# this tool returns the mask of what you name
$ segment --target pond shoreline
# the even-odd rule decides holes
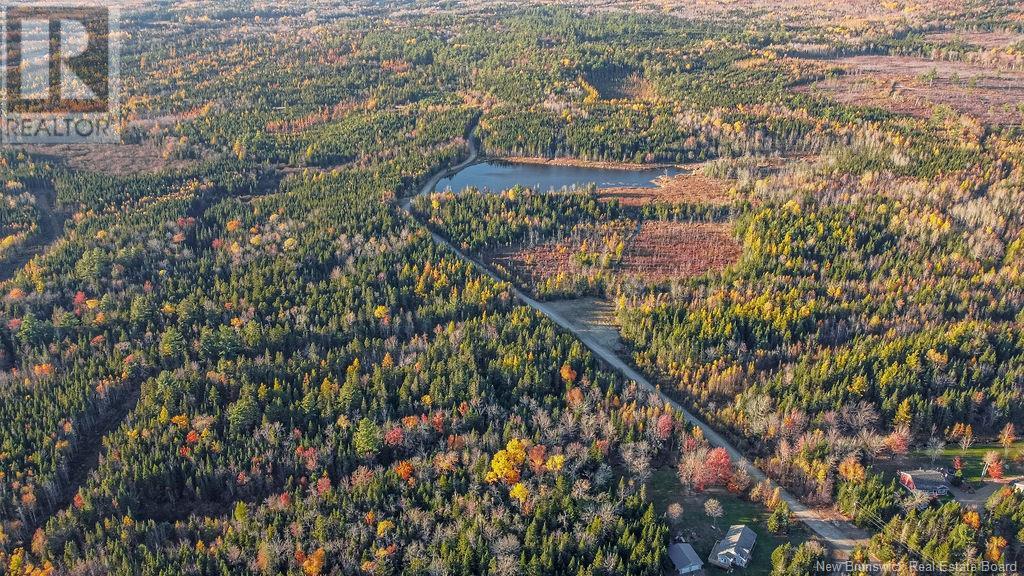
[[[635,189],[656,189],[661,187],[665,181],[681,174],[691,174],[690,170],[670,165],[634,165],[627,169],[599,166],[595,163],[583,165],[561,161],[541,162],[524,161],[520,158],[481,158],[443,174],[442,178],[430,182],[433,191],[440,192],[450,189],[461,190],[472,187],[493,192],[505,190],[518,185],[541,192],[566,188],[594,186],[598,188]]]
[[[508,157],[496,157],[488,160],[513,164],[536,165],[614,170],[633,171],[639,171],[663,169],[692,169],[692,165],[668,163],[631,163],[607,161],[592,161],[569,157],[558,157],[554,158],[512,156]]]

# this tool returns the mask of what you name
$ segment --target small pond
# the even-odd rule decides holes
[[[488,161],[467,167],[452,177],[441,179],[435,187],[435,191],[461,191],[470,186],[483,190],[497,192],[519,185],[546,192],[575,186],[584,187],[593,184],[600,188],[618,187],[645,188],[655,188],[654,180],[662,176],[672,176],[688,172],[680,168],[655,168],[635,170],[513,163],[498,161]]]

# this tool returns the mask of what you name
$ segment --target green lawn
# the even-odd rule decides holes
[[[767,576],[771,571],[771,555],[775,548],[787,542],[798,544],[808,539],[802,525],[793,525],[787,535],[776,536],[769,533],[765,525],[768,513],[762,506],[740,498],[724,490],[710,490],[700,494],[687,494],[679,482],[672,467],[665,467],[654,472],[647,486],[649,496],[659,514],[664,514],[671,503],[680,503],[683,507],[683,516],[680,524],[673,527],[673,535],[682,532],[705,562],[715,544],[732,524],[745,524],[757,533],[758,539],[754,549],[751,565],[741,573],[757,576]],[[711,497],[720,500],[726,515],[712,523],[704,511],[704,502]],[[705,569],[709,575],[725,574],[728,572],[706,564]]]
[[[1024,467],[1015,461],[1024,455],[1024,442],[1017,442],[1005,453],[1001,445],[987,444],[973,446],[965,452],[959,446],[951,443],[945,447],[941,455],[933,462],[932,458],[925,449],[913,451],[906,456],[881,463],[878,468],[894,474],[899,470],[909,470],[921,468],[927,469],[942,467],[952,470],[954,457],[961,457],[963,461],[965,481],[978,482],[982,480],[981,476],[984,466],[983,460],[986,453],[990,451],[997,451],[1004,459],[1005,476],[1010,477],[1024,473]]]

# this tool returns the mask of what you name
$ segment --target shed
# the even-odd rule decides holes
[[[676,570],[677,574],[683,575],[696,573],[703,569],[703,563],[699,556],[691,545],[687,543],[675,543],[670,546],[668,552],[670,558]]]

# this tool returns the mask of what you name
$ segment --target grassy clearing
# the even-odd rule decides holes
[[[673,526],[673,535],[682,533],[705,562],[715,544],[732,524],[745,524],[757,533],[758,538],[751,564],[742,574],[756,576],[768,576],[771,571],[771,555],[775,548],[788,542],[798,544],[809,538],[801,525],[792,526],[788,534],[776,536],[769,533],[766,527],[768,512],[759,505],[720,489],[710,490],[700,494],[688,494],[678,480],[674,468],[664,467],[654,472],[647,485],[648,495],[659,514],[664,514],[672,503],[680,503],[683,508],[683,515],[680,522]],[[725,512],[724,518],[713,521],[705,515],[704,504],[710,497],[720,501]],[[706,564],[705,570],[708,575],[726,574],[727,572]]]
[[[1005,451],[1002,446],[991,444],[976,445],[964,451],[957,444],[950,444],[945,447],[939,457],[935,459],[924,450],[913,451],[904,457],[880,463],[876,468],[894,474],[900,470],[929,469],[941,467],[952,469],[954,459],[958,456],[962,458],[965,480],[976,483],[987,479],[982,478],[985,454],[991,451],[997,451],[1004,459],[1004,476],[1011,477],[1024,474],[1024,441],[1015,444]]]

